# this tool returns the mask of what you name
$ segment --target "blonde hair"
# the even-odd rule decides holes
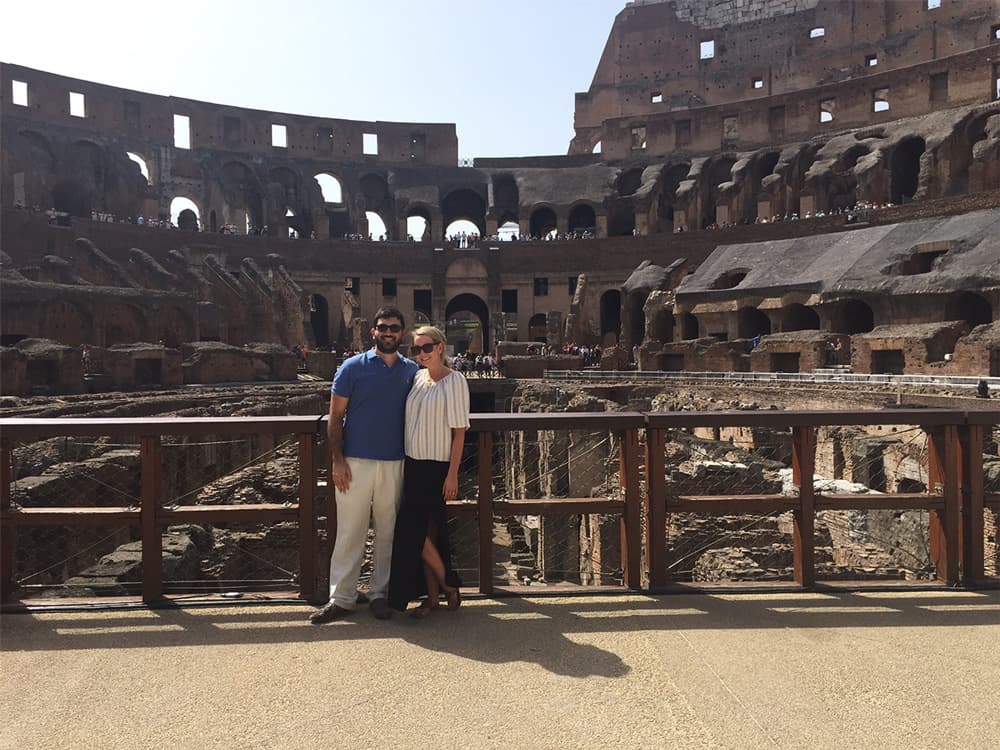
[[[416,336],[424,336],[430,338],[436,344],[447,345],[447,340],[445,334],[437,327],[430,325],[423,325],[416,328],[412,333],[412,337],[415,342]],[[451,361],[445,352],[442,353],[444,365],[451,369]]]

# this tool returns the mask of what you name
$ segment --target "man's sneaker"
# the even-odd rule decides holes
[[[344,618],[345,616],[350,615],[352,611],[330,602],[328,604],[310,615],[310,622],[314,624],[323,624]]]
[[[374,617],[381,620],[389,619],[392,615],[392,611],[389,606],[386,597],[373,599],[370,604],[370,607]]]

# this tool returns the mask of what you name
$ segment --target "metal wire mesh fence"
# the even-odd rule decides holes
[[[61,437],[15,444],[11,453],[11,500],[13,508],[62,508],[77,507],[138,509],[140,504],[139,438]],[[81,527],[53,526],[21,526],[14,532],[15,557],[14,580],[23,592],[36,596],[85,596],[133,593],[141,580],[141,546],[136,527],[90,525]]]
[[[917,580],[934,578],[936,573],[930,552],[931,511],[924,509],[894,510],[881,509],[819,510],[816,523],[817,579],[884,580]],[[815,489],[817,493],[848,495],[893,494],[924,494],[941,496],[940,486],[931,486],[929,474],[929,438],[924,429],[916,425],[875,425],[820,428],[817,437]]]
[[[665,480],[668,499],[666,564],[669,578],[675,581],[715,582],[738,581],[782,581],[792,579],[792,542],[789,512],[702,514],[690,512],[670,512],[672,505],[683,507],[676,499],[740,495],[748,498],[784,494],[791,496],[798,494],[791,484],[792,434],[790,429],[735,427],[703,427],[687,429],[671,429],[666,432]]]

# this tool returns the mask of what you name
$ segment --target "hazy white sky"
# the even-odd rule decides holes
[[[169,2],[21,2],[6,2],[0,20],[0,60],[126,88],[261,109],[352,119],[456,123],[461,157],[564,154],[572,135],[574,92],[587,90],[615,16],[626,0],[314,0],[220,2],[184,0]]]

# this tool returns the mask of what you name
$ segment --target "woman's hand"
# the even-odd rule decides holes
[[[458,477],[449,473],[446,477],[443,487],[443,496],[446,501],[457,499],[458,489]]]

